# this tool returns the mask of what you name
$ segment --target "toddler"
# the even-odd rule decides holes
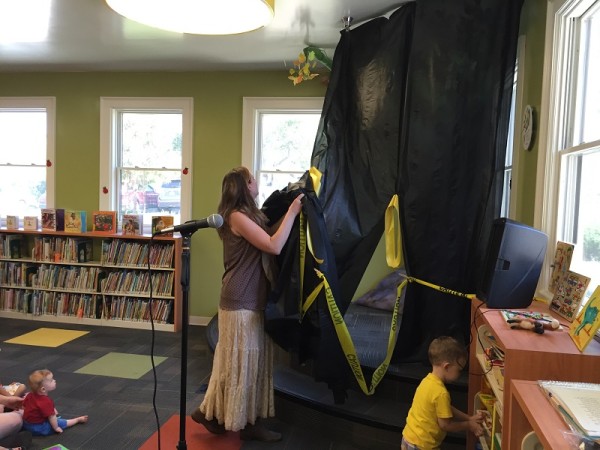
[[[31,392],[27,394],[23,401],[23,428],[29,431],[34,435],[45,436],[57,433],[62,433],[64,428],[70,427],[79,423],[84,423],[88,421],[88,415],[66,420],[57,417],[58,412],[55,408],[53,400],[47,395],[56,388],[56,380],[54,380],[52,372],[47,369],[34,371],[29,377],[29,384]]]

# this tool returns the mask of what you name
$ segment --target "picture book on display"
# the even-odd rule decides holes
[[[549,381],[541,380],[537,382],[547,395],[550,402],[558,411],[572,430],[590,438],[596,440],[600,439],[600,400],[600,384],[558,381]]]
[[[92,217],[93,215],[93,231],[96,232],[110,234],[116,233],[117,229],[116,224],[116,211],[94,211]]]
[[[567,271],[569,270],[574,250],[574,245],[569,243],[558,241],[553,264],[549,288],[550,292],[555,293],[557,288],[561,282],[567,275]]]
[[[139,214],[124,214],[122,217],[122,235],[141,235],[143,230],[143,215]]]
[[[595,333],[600,329],[600,285],[594,291],[582,309],[573,321],[569,330],[569,334],[580,351],[584,351],[586,347],[594,337]]]
[[[167,227],[170,227],[174,225],[174,216],[152,216],[152,235],[159,231]],[[166,233],[165,236],[172,236],[172,233]]]
[[[19,220],[18,216],[7,215],[6,220],[6,228],[9,229],[18,229],[19,225]]]
[[[65,210],[65,232],[80,233],[87,231],[86,211],[70,210]]]
[[[35,231],[38,230],[38,217],[34,216],[25,216],[23,222],[24,226],[24,230],[31,230]]]
[[[47,231],[64,231],[64,209],[42,209],[41,212],[42,221],[41,222],[41,226],[42,230]]]
[[[567,275],[560,281],[555,289],[555,293],[550,305],[550,309],[570,322],[572,322],[577,313],[588,286],[590,282],[590,278],[571,271],[567,271]]]

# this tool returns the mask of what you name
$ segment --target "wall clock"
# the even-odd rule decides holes
[[[533,108],[529,105],[527,105],[524,110],[522,122],[522,138],[523,146],[525,150],[530,150],[532,146],[533,139],[533,131],[534,121]]]

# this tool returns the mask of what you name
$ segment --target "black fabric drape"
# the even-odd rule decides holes
[[[400,165],[398,151],[403,133],[403,113],[405,106],[407,72],[413,29],[415,5],[411,3],[394,12],[389,19],[383,17],[372,20],[350,31],[343,31],[334,56],[332,72],[311,163],[322,172],[324,181],[319,197],[338,267],[341,295],[338,301],[341,311],[345,313],[383,232],[385,208],[396,191]]]
[[[489,233],[492,219],[499,215],[505,150],[521,0],[419,0],[396,11],[389,19],[376,19],[343,34],[334,56],[334,65],[311,163],[324,173],[323,189],[319,197],[337,261],[343,305],[350,301],[381,235],[385,207],[394,193],[399,193],[406,268],[410,275],[465,293],[474,293],[482,256],[479,249]],[[395,356],[398,361],[427,360],[426,350],[431,339],[442,334],[448,334],[467,341],[469,320],[469,301],[411,283],[407,290],[404,312]]]
[[[402,161],[398,187],[408,274],[465,293],[475,292],[483,255],[483,243],[487,240],[493,218],[499,217],[508,127],[521,0],[468,0],[448,2],[443,0],[417,1],[415,26],[409,71],[408,112],[405,116],[407,133],[405,144],[400,149]],[[442,334],[453,335],[468,342],[470,301],[411,284],[407,293],[396,353],[400,359],[427,359],[426,351],[430,340]]]
[[[321,243],[327,254],[328,271],[339,310],[345,313],[382,234],[385,209],[394,193],[399,195],[406,268],[409,275],[464,293],[474,293],[483,257],[482,244],[487,239],[493,219],[499,215],[506,144],[521,0],[422,0],[402,6],[388,18],[378,18],[349,31],[343,31],[333,59],[333,66],[311,163],[324,174],[318,198],[310,186],[304,186],[314,223],[330,241]],[[316,375],[336,387],[344,386],[348,368],[334,333],[322,294],[302,324],[298,320],[298,283],[297,244],[292,237],[281,256],[283,272],[267,308],[267,329],[280,345],[317,361]],[[395,356],[397,361],[427,361],[426,349],[433,338],[443,334],[467,340],[469,328],[469,301],[409,283]],[[273,219],[287,210],[286,193],[266,203]],[[319,283],[307,268],[305,282],[306,290]],[[338,390],[337,402],[344,395]]]

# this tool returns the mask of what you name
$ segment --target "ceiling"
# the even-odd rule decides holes
[[[388,14],[407,0],[275,0],[275,18],[267,27],[249,33],[227,36],[204,36],[181,34],[154,29],[123,18],[108,7],[104,0],[0,0],[0,5],[10,3],[33,3],[26,8],[27,19],[0,11],[0,32],[15,24],[19,33],[29,23],[37,30],[44,29],[44,23],[38,25],[30,13],[44,10],[39,3],[48,1],[50,17],[47,35],[38,42],[24,42],[24,38],[16,38],[11,42],[0,34],[0,72],[73,71],[188,71],[289,69],[301,50],[309,44],[323,48],[331,58],[343,27],[342,17],[353,16],[352,27],[372,18]]]

